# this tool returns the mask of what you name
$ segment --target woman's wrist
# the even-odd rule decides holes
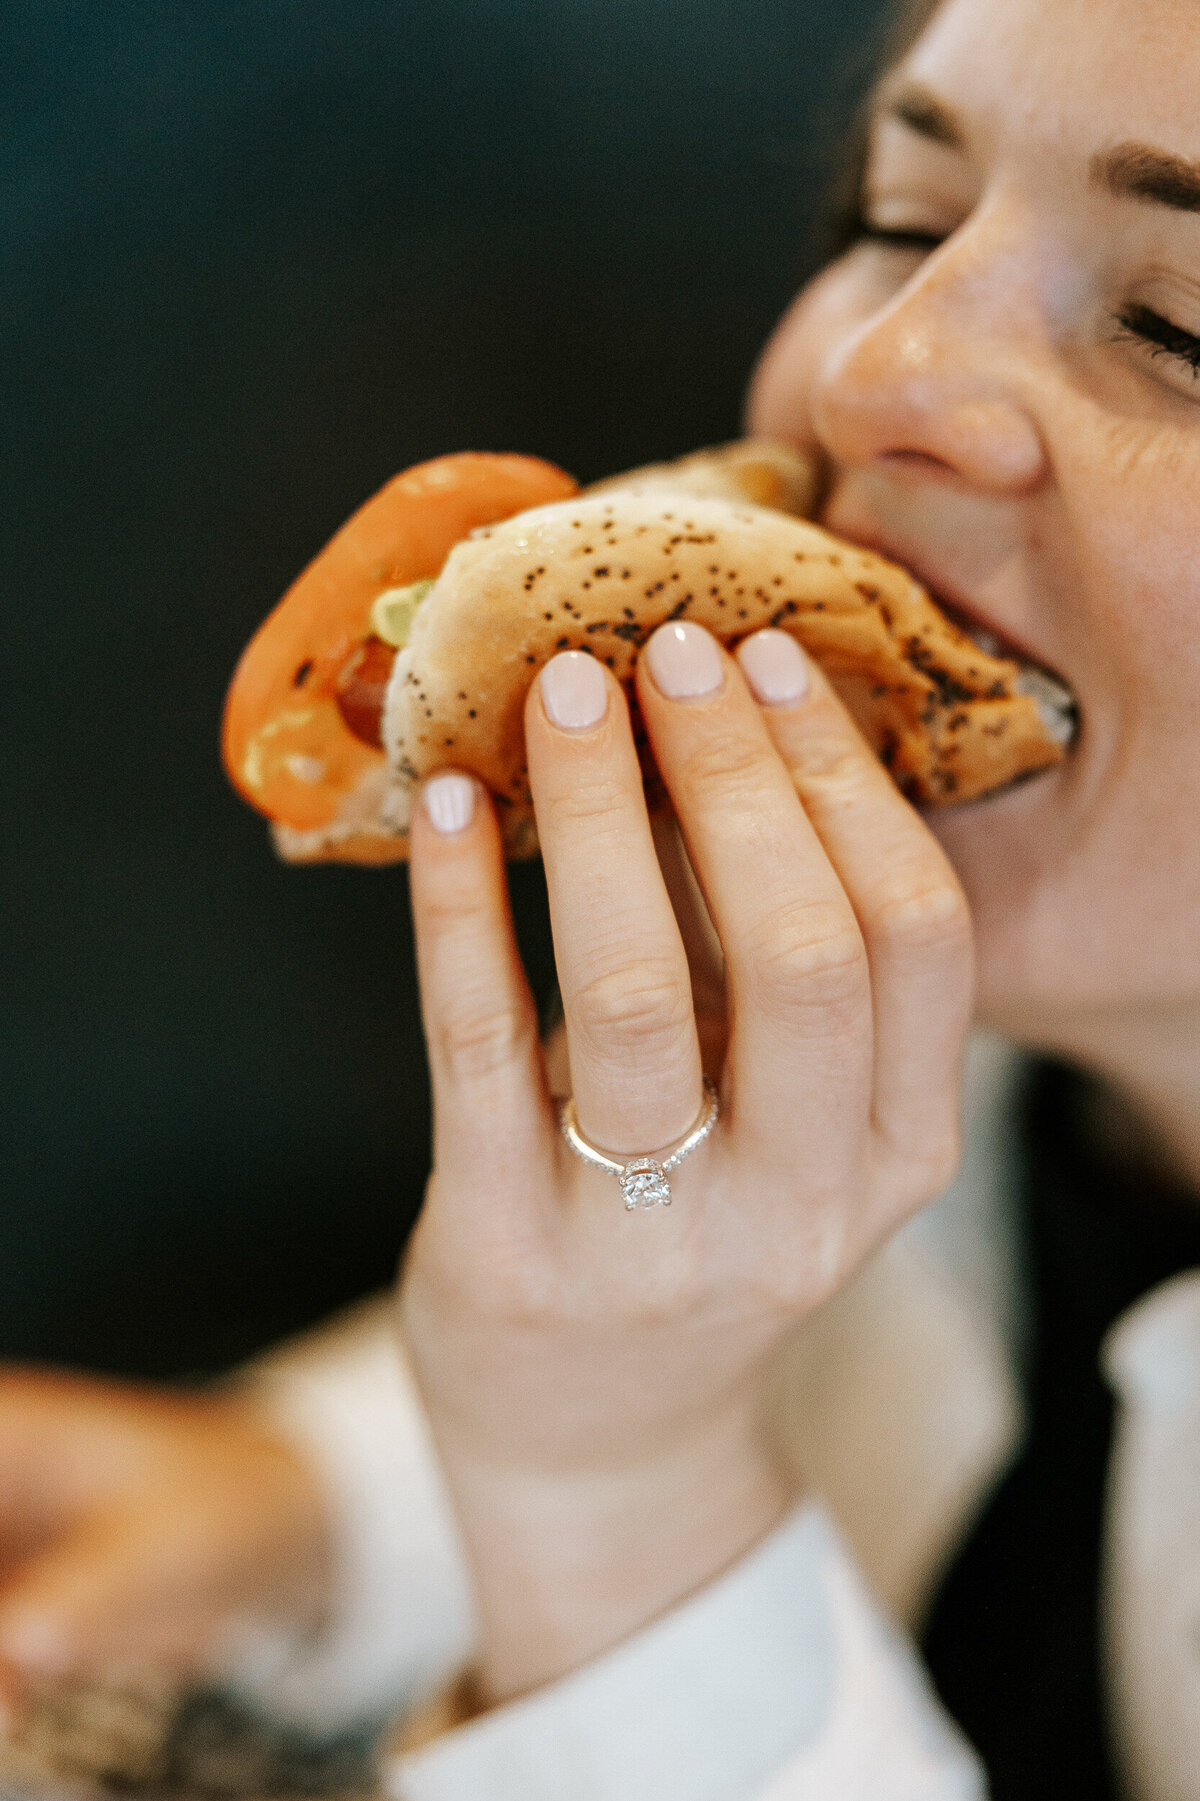
[[[490,1706],[558,1679],[619,1643],[705,1585],[752,1548],[783,1518],[795,1498],[794,1484],[768,1446],[754,1408],[710,1423],[702,1433],[649,1459],[617,1468],[557,1472],[508,1469],[482,1463],[452,1443],[438,1441],[474,1578],[480,1629],[477,1691]]]

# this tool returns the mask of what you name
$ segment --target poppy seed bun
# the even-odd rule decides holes
[[[816,462],[788,446],[768,440],[739,440],[706,448],[671,462],[646,465],[592,484],[585,490],[589,495],[615,492],[688,494],[700,498],[718,498],[749,503],[805,518],[815,507],[819,484]]]
[[[907,795],[926,805],[968,800],[1060,760],[1064,750],[1035,694],[1021,692],[1018,664],[986,653],[947,619],[906,571],[779,510],[670,489],[636,475],[603,490],[525,512],[457,544],[417,613],[388,685],[382,730],[390,777],[383,821],[403,834],[416,783],[439,766],[473,771],[495,796],[509,856],[533,854],[537,842],[525,757],[522,714],[526,693],[538,669],[561,649],[589,651],[628,686],[640,647],[660,623],[681,618],[703,625],[728,647],[768,624],[791,631],[835,681],[871,744]]]
[[[785,444],[759,439],[738,440],[693,452],[676,461],[643,466],[595,484],[588,492],[624,491],[659,492],[664,490],[741,501],[803,515],[814,506],[819,480],[814,462]],[[404,824],[400,832],[385,818],[384,803],[388,788],[388,771],[382,760],[367,767],[340,797],[333,818],[306,829],[273,817],[270,828],[276,849],[284,860],[296,863],[335,861],[383,865],[406,857],[407,803],[404,792],[392,797],[391,813]],[[443,468],[439,462],[407,473],[381,492],[381,498],[397,487],[426,483]],[[389,626],[388,644],[400,642]],[[361,759],[361,748],[351,747],[352,754]],[[340,546],[343,533],[332,542]],[[381,575],[381,586],[391,587]]]

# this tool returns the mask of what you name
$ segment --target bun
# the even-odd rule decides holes
[[[819,484],[815,462],[784,445],[765,440],[739,440],[690,453],[676,461],[646,465],[592,484],[584,491],[591,495],[618,492],[636,494],[670,493],[745,502],[802,517],[810,515],[817,501]]]
[[[473,770],[496,798],[510,855],[529,855],[537,846],[523,743],[522,705],[532,676],[557,650],[576,649],[594,655],[628,686],[641,645],[661,622],[684,618],[705,626],[728,647],[768,624],[792,632],[834,680],[875,749],[907,795],[931,806],[967,800],[1062,759],[1063,748],[1049,733],[1035,696],[1022,692],[1016,663],[987,654],[945,618],[910,575],[883,559],[840,542],[815,526],[767,509],[660,489],[655,486],[611,489],[524,513],[457,546],[414,621],[407,645],[398,653],[388,690],[382,733],[393,781],[384,810],[397,830],[406,829],[408,795],[423,776],[446,763]]]
[[[687,617],[709,628],[728,648],[767,624],[790,630],[831,676],[876,752],[911,799],[930,806],[970,800],[1061,760],[1074,727],[1071,698],[1054,678],[983,649],[943,615],[909,573],[794,516],[814,505],[817,484],[811,464],[784,446],[747,441],[633,471],[578,494],[563,472],[533,460],[471,453],[439,459],[397,478],[347,524],[281,603],[247,652],[232,685],[226,719],[226,762],[237,787],[272,818],[277,848],[288,861],[391,862],[404,858],[412,796],[422,776],[450,764],[476,772],[496,800],[509,856],[532,855],[538,847],[524,755],[522,715],[525,696],[538,668],[560,649],[581,649],[605,663],[633,698],[632,677],[639,648],[663,621]],[[443,508],[437,545],[425,529],[419,558],[410,547],[433,496]],[[306,667],[316,671],[306,692],[312,723],[301,722],[292,686]],[[652,805],[666,806],[647,752],[645,762]]]

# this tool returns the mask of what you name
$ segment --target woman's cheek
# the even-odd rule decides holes
[[[1176,746],[1172,758],[1178,780],[1187,779],[1194,795],[1200,785],[1200,736],[1195,729],[1200,681],[1200,561],[1197,557],[1194,496],[1200,489],[1200,408],[1195,432],[1168,437],[1163,431],[1142,443],[1141,455],[1111,458],[1098,476],[1082,539],[1085,570],[1103,597],[1092,617],[1081,622],[1081,631],[1099,642],[1114,684],[1113,706],[1126,733],[1157,746],[1170,734]]]

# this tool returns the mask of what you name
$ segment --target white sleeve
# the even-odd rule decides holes
[[[594,1663],[535,1694],[490,1712],[396,1761],[387,1778],[392,1801],[623,1801],[854,1801],[982,1801],[987,1786],[977,1761],[937,1702],[912,1649],[872,1602],[825,1514],[806,1503],[742,1561],[690,1600]]]
[[[392,1715],[418,1705],[459,1670],[470,1655],[474,1632],[469,1584],[422,1408],[398,1342],[390,1299],[382,1298],[250,1367],[244,1387],[274,1424],[302,1447],[326,1484],[334,1526],[334,1594],[331,1618],[318,1638],[300,1643],[276,1637],[247,1649],[233,1678],[233,1687],[276,1717],[324,1730]]]

